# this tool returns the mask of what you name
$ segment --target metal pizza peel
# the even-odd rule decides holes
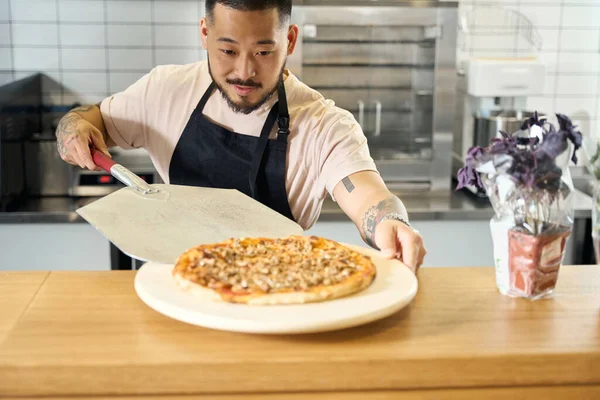
[[[298,224],[250,197],[236,190],[198,187],[166,184],[149,184],[132,172],[97,150],[92,149],[92,156],[95,163],[127,186],[75,211],[99,231],[121,251],[131,257],[143,261],[151,261],[173,265],[181,253],[196,245],[214,243],[231,238],[254,237],[260,236],[272,238],[303,234],[303,229]]]

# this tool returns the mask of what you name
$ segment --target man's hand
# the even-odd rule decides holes
[[[83,106],[70,111],[60,121],[57,127],[56,133],[57,141],[57,147],[61,158],[68,163],[92,170],[97,171],[101,170],[93,161],[90,149],[90,145],[110,157],[105,139],[105,134],[93,124],[83,117],[87,114],[91,114],[91,120],[97,119],[99,114],[99,110],[97,106]],[[105,128],[102,122],[101,128]]]
[[[406,210],[400,199],[389,192],[380,176],[372,171],[365,171],[354,174],[343,179],[334,189],[334,195],[341,208],[352,220],[358,228],[364,241],[372,247],[381,251],[382,256],[389,258],[397,258],[416,272],[423,262],[426,252],[422,238],[419,233],[408,224],[408,218]]]
[[[422,237],[417,231],[403,222],[391,219],[387,220],[383,220],[375,224],[375,230],[372,242],[368,244],[380,250],[382,255],[387,258],[398,258],[416,273],[423,262],[427,252],[424,246]]]

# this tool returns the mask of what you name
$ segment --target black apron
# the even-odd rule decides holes
[[[259,137],[235,133],[209,121],[202,113],[204,107],[216,87],[213,81],[197,105],[185,127],[172,156],[169,169],[170,184],[231,189],[237,189],[290,219],[295,220],[291,212],[286,191],[286,172],[287,142],[289,134],[289,117],[285,89],[281,79],[278,85],[278,101],[271,109]],[[277,139],[269,139],[270,133],[276,121],[278,125]]]

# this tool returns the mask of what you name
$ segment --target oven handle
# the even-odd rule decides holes
[[[362,100],[358,100],[358,122],[362,129],[364,130],[364,103]]]
[[[376,109],[375,124],[375,129],[373,135],[373,136],[377,137],[380,136],[381,132],[381,119],[382,105],[380,101],[376,100],[374,101]]]

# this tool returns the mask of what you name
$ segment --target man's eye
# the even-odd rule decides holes
[[[221,49],[222,53],[224,53],[226,55],[233,55],[235,51],[226,49]]]
[[[257,53],[260,56],[267,56],[273,53],[271,52],[273,51],[261,51]]]

